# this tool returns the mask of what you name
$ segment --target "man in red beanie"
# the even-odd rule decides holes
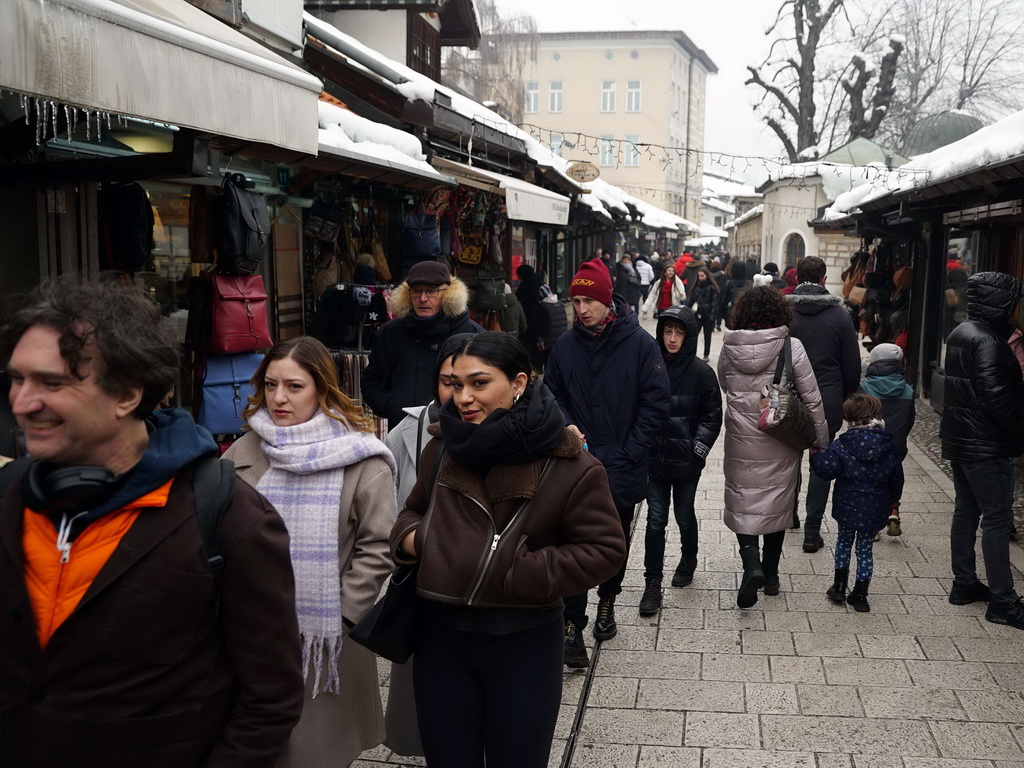
[[[581,264],[569,287],[576,318],[571,330],[560,337],[550,353],[544,381],[554,394],[569,428],[577,433],[591,452],[605,465],[613,498],[628,540],[635,507],[646,495],[648,447],[669,412],[670,388],[661,353],[653,337],[641,328],[637,317],[621,296],[613,293],[609,272],[598,258]],[[581,635],[587,624],[587,593],[565,599],[565,664],[570,667],[587,667],[590,661]],[[626,566],[624,561],[618,575],[598,587],[599,604],[593,632],[595,639],[609,640],[617,634],[614,610],[615,597],[620,593]]]

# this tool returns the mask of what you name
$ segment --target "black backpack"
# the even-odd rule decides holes
[[[253,184],[246,181],[242,174],[225,174],[218,205],[217,262],[221,274],[255,274],[264,261],[268,248],[271,225],[266,198],[260,194],[249,191]]]
[[[478,283],[473,304],[475,309],[482,311],[498,311],[506,308],[506,302],[504,294],[505,274],[503,270],[481,269],[478,274]]]
[[[196,501],[196,515],[203,547],[214,582],[217,605],[219,611],[220,587],[225,563],[221,546],[220,527],[225,512],[233,497],[235,485],[235,466],[232,461],[213,456],[205,456],[194,463],[193,491]],[[15,482],[20,479],[33,459],[27,455],[0,468],[0,500]]]

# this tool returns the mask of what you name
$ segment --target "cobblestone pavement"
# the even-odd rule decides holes
[[[665,589],[664,607],[657,617],[641,618],[636,611],[642,588],[644,507],[639,512],[624,590],[617,603],[618,637],[592,648],[592,669],[565,674],[563,704],[549,766],[620,768],[1000,768],[1024,765],[1024,633],[985,622],[983,605],[949,605],[948,529],[952,511],[952,481],[915,442],[905,464],[907,482],[902,509],[903,537],[883,537],[876,545],[869,614],[832,604],[823,593],[831,582],[834,521],[825,517],[826,548],[814,554],[802,553],[800,531],[788,535],[781,564],[781,595],[761,598],[752,610],[735,607],[740,565],[734,536],[720,520],[724,484],[721,440],[711,455],[697,495],[701,562],[692,586]],[[365,753],[356,766],[425,765],[421,759],[398,757],[382,747]],[[1018,569],[1024,565],[1024,552],[1013,546],[1011,555]],[[670,535],[668,552],[678,552],[678,531]],[[386,694],[387,665],[381,665],[381,680]],[[674,567],[674,558],[667,554],[666,571]],[[1017,570],[1018,589],[1024,588],[1024,579]],[[716,334],[713,361],[721,338]]]

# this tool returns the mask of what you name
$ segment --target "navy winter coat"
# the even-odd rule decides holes
[[[822,399],[830,435],[838,432],[843,422],[843,402],[860,386],[861,360],[857,338],[848,311],[842,307],[842,298],[829,293],[823,286],[802,283],[787,298],[793,303],[794,319],[790,332],[792,337],[801,341],[811,363]]]
[[[692,310],[686,306],[677,306],[664,311],[659,315],[656,337],[667,367],[671,390],[671,404],[668,418],[660,424],[650,448],[649,475],[651,479],[671,482],[701,474],[707,455],[720,433],[723,419],[722,398],[717,376],[709,366],[697,357],[698,335],[699,326]],[[684,325],[686,333],[682,348],[675,357],[668,357],[662,342],[663,327],[667,320],[674,320]]]
[[[860,387],[862,392],[875,396],[881,401],[882,415],[887,431],[892,435],[901,460],[906,456],[908,451],[907,444],[908,436],[915,423],[916,416],[913,390],[906,381],[902,362],[895,360],[879,360],[868,366],[865,378]]]
[[[670,390],[664,362],[654,338],[640,327],[639,321],[620,295],[614,294],[613,307],[616,317],[597,338],[576,324],[558,339],[548,360],[544,381],[555,396],[568,425],[576,425],[585,435],[589,450],[604,464],[616,507],[635,505],[646,497],[648,449],[655,433],[669,413]]]
[[[901,497],[904,479],[901,460],[891,435],[882,429],[874,427],[855,427],[844,433],[825,450],[812,454],[810,459],[812,471],[823,479],[837,480],[832,494],[833,502],[832,516],[843,526],[861,531],[875,532],[884,527],[890,514],[892,503]]]

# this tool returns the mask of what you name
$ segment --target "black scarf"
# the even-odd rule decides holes
[[[564,417],[553,396],[544,385],[531,384],[511,409],[497,408],[480,425],[462,420],[453,397],[441,407],[440,426],[445,449],[456,463],[472,471],[484,474],[496,465],[526,463],[547,455],[561,442],[565,428]]]

